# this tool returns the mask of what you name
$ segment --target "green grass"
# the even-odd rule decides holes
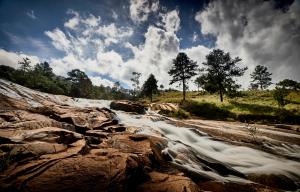
[[[188,112],[192,115],[212,119],[235,119],[243,121],[247,121],[249,119],[254,121],[257,120],[278,121],[276,122],[285,121],[284,119],[288,119],[288,121],[299,122],[300,112],[300,92],[292,92],[285,98],[288,100],[288,104],[281,111],[278,107],[277,104],[272,95],[272,91],[243,91],[239,97],[233,98],[229,98],[225,96],[224,102],[220,102],[219,95],[206,94],[195,92],[187,92],[187,101],[181,104],[181,108]],[[182,92],[176,91],[170,92],[164,92],[154,97],[154,102],[165,103],[165,102],[172,103],[181,103],[182,99]]]

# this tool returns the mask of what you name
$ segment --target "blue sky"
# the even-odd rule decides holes
[[[290,78],[299,80],[299,75],[293,71],[300,69],[297,60],[300,56],[293,50],[299,48],[299,19],[293,15],[299,15],[299,1],[271,1],[259,1],[217,0],[213,1],[187,0],[129,0],[125,1],[113,0],[72,0],[55,1],[51,0],[36,1],[24,0],[0,0],[0,63],[17,67],[16,61],[23,56],[31,57],[33,63],[47,60],[57,74],[64,75],[73,68],[78,68],[86,72],[95,84],[112,85],[114,81],[120,81],[124,87],[131,87],[130,76],[133,71],[142,72],[142,82],[151,73],[156,75],[160,83],[168,87],[169,78],[167,72],[173,59],[179,51],[183,51],[200,65],[205,59],[205,55],[214,48],[221,48],[243,59],[242,65],[248,66],[251,71],[257,64],[263,64],[269,67],[274,76],[276,81],[282,78]],[[239,82],[246,88],[249,83],[249,73]],[[274,47],[281,48],[282,52],[278,55],[278,50],[270,50]],[[292,22],[295,26],[289,26]],[[247,19],[247,25],[244,24]]]

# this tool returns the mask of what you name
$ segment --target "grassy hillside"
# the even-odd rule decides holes
[[[196,92],[187,92],[187,102],[181,104],[181,108],[187,111],[192,115],[206,118],[215,119],[235,119],[243,121],[254,120],[258,120],[276,122],[289,122],[294,123],[299,122],[300,112],[300,92],[291,92],[287,97],[288,103],[283,110],[279,109],[276,102],[273,98],[271,91],[243,91],[240,96],[232,99],[227,97],[226,96],[223,103],[219,101],[219,95],[203,94]],[[180,103],[182,99],[182,93],[174,91],[175,92],[164,92],[154,98],[154,102],[162,102]]]

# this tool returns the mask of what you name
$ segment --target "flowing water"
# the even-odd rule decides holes
[[[142,134],[162,137],[168,141],[168,146],[161,152],[167,154],[172,158],[173,163],[181,167],[208,177],[220,180],[231,180],[232,176],[222,176],[212,170],[207,169],[200,161],[198,157],[209,160],[222,162],[232,168],[246,174],[254,173],[275,174],[284,175],[300,183],[300,162],[289,160],[258,150],[243,146],[237,146],[216,140],[205,133],[193,128],[185,127],[179,127],[166,121],[164,117],[149,110],[145,115],[135,115],[120,111],[115,111],[119,122],[125,125],[138,128],[136,134]],[[4,80],[0,80],[0,93],[16,99],[22,99],[33,106],[37,106],[41,105],[36,98],[40,98],[43,100],[50,100],[55,103],[66,104],[79,107],[104,107],[109,108],[110,101],[104,100],[72,99],[68,97],[59,96],[38,92],[19,85],[14,84]],[[300,153],[300,151],[295,153]]]
[[[213,139],[205,133],[193,128],[183,127],[177,127],[176,125],[168,123],[162,116],[151,111],[149,111],[144,115],[135,115],[120,111],[115,111],[119,122],[127,126],[130,126],[138,128],[136,133],[154,136],[160,136],[168,140],[168,147],[161,152],[169,154],[172,159],[174,164],[209,177],[220,180],[228,180],[232,179],[231,175],[226,177],[219,175],[215,172],[207,170],[201,164],[197,158],[197,156],[211,158],[226,164],[234,169],[246,174],[254,173],[275,174],[284,175],[296,181],[300,181],[300,163],[295,161],[284,159],[271,154],[244,146],[237,146]],[[109,108],[110,101],[106,101],[79,99],[73,104],[80,107],[97,106]]]

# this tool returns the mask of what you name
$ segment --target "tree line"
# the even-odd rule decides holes
[[[30,59],[24,57],[23,60],[18,62],[20,68],[16,69],[5,65],[0,65],[0,77],[27,87],[44,92],[55,94],[67,95],[73,97],[95,99],[130,99],[130,94],[128,93],[121,87],[119,82],[116,82],[113,87],[105,86],[102,85],[98,86],[93,85],[91,80],[86,74],[86,73],[78,69],[74,69],[68,72],[66,77],[56,75],[53,71],[48,62],[37,63],[32,68]]]
[[[131,90],[124,89],[119,82],[115,82],[113,87],[105,86],[95,86],[84,72],[78,69],[74,69],[68,72],[66,77],[59,76],[54,73],[48,62],[38,63],[33,67],[31,67],[31,61],[27,58],[24,59],[18,63],[20,67],[17,69],[4,65],[0,65],[0,77],[30,88],[53,94],[61,94],[73,97],[96,99],[137,99],[141,97],[148,97],[152,103],[153,95],[159,93],[158,82],[153,74],[150,74],[147,80],[140,87],[140,81],[141,73],[137,72],[132,72],[132,76],[131,80],[133,89]],[[198,88],[212,94],[218,93],[220,97],[220,101],[223,102],[224,95],[231,97],[238,96],[241,85],[237,83],[237,77],[242,77],[248,68],[239,66],[242,60],[238,57],[232,58],[230,53],[226,53],[220,49],[215,49],[206,56],[206,60],[202,63],[204,67],[200,68],[197,63],[189,58],[186,53],[180,52],[172,62],[172,65],[168,73],[171,76],[170,85],[177,84],[182,87],[183,101],[186,99],[186,93],[190,79],[197,76],[194,82]],[[265,66],[257,65],[251,75],[250,89],[255,90],[259,89],[263,90],[269,87],[272,83],[271,74]],[[284,106],[284,97],[288,94],[288,90],[300,90],[300,83],[290,79],[286,79],[276,84],[274,94],[274,98],[280,106]],[[164,87],[162,84],[159,87],[161,91]]]

